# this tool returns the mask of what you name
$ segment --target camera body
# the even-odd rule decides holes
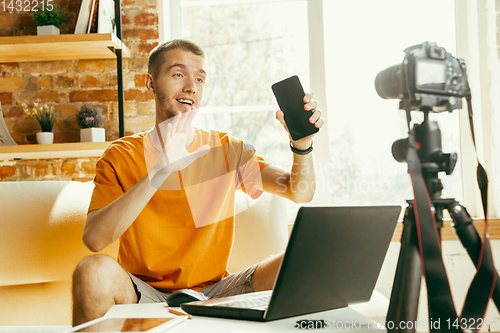
[[[437,122],[429,120],[429,112],[436,112],[451,111],[462,108],[462,99],[471,95],[467,79],[465,61],[454,57],[443,48],[434,43],[425,42],[404,49],[405,56],[402,62],[379,72],[375,79],[375,87],[379,96],[385,99],[400,99],[400,109],[424,111],[424,123],[414,125],[415,141],[418,155],[427,185],[432,197],[440,197],[442,185],[437,176],[438,172],[444,171],[448,176],[452,173],[457,161],[457,154],[453,153],[447,154],[442,153],[441,132]],[[400,162],[406,162],[407,153],[409,148],[409,138],[394,141],[392,152],[395,159]]]
[[[411,110],[426,110],[434,112],[452,111],[462,107],[462,98],[470,94],[470,89],[467,80],[465,61],[456,58],[435,43],[424,42],[404,49],[405,57],[402,63],[394,65],[378,73],[375,80],[375,87],[379,96],[385,99],[397,99],[410,101]]]

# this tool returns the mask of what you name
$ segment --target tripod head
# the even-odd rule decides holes
[[[422,174],[426,183],[429,194],[432,199],[440,199],[443,186],[441,181],[438,176],[438,172],[444,172],[448,175],[451,175],[456,165],[458,157],[456,153],[443,153],[442,146],[441,131],[437,122],[429,120],[429,115],[430,109],[423,109],[424,115],[424,121],[419,124],[414,124],[412,129],[415,133],[415,143],[418,156],[421,163]],[[395,141],[392,146],[392,152],[393,156],[398,162],[405,163],[409,144],[408,138]]]

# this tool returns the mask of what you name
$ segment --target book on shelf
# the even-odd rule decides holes
[[[90,15],[89,23],[87,29],[87,33],[96,33],[97,31],[98,16],[98,12],[99,0],[91,0],[93,1],[93,3]]]
[[[94,33],[116,33],[115,12],[114,0],[82,0],[80,10],[75,29],[75,34]]]

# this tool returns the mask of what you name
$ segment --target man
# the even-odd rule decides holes
[[[211,298],[271,289],[275,280],[282,256],[270,258],[239,273],[229,275],[226,268],[232,244],[234,228],[234,190],[240,189],[255,198],[265,191],[299,202],[309,202],[314,194],[314,176],[311,150],[312,136],[291,142],[294,160],[291,172],[285,172],[257,156],[252,147],[223,133],[202,131],[191,126],[202,97],[206,78],[205,55],[196,44],[184,40],[175,40],[160,45],[151,52],[146,85],[148,90],[155,95],[156,125],[153,130],[120,139],[111,144],[98,162],[94,188],[82,240],[91,251],[98,252],[120,237],[118,261],[103,255],[86,257],[78,264],[73,276],[73,326],[103,316],[112,305],[142,302],[164,302],[169,293],[178,289],[189,288],[199,291]],[[304,97],[306,111],[313,110],[310,121],[320,128],[324,121],[310,94]],[[304,181],[310,185],[305,191],[297,191],[294,185]],[[277,111],[276,116],[287,131],[282,111]]]

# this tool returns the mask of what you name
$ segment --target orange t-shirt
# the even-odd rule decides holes
[[[234,233],[234,191],[240,189],[253,198],[257,198],[263,193],[255,185],[261,181],[260,172],[269,163],[256,155],[254,148],[224,133],[213,131],[205,131],[195,128],[194,143],[187,149],[190,153],[203,145],[209,145],[211,149],[207,154],[197,159],[186,168],[171,175],[160,189],[155,194],[126,232],[120,238],[118,261],[122,267],[154,287],[169,290],[186,288],[201,289],[218,281],[229,274],[226,268],[232,246]],[[97,163],[97,169],[94,181],[95,186],[88,211],[103,208],[124,194],[145,176],[158,157],[159,151],[152,143],[147,131],[114,141],[106,150]]]

